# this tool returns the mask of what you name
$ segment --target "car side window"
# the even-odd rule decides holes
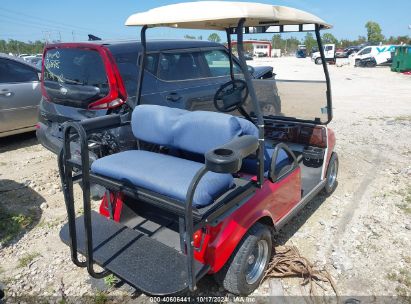
[[[0,59],[0,83],[18,83],[35,81],[39,81],[38,74],[36,70],[25,65],[11,60],[5,59]]]
[[[205,58],[210,71],[211,77],[215,77],[226,76],[230,75],[230,62],[229,55],[225,52],[221,50],[211,50],[213,51],[208,51],[204,53]],[[241,70],[238,64],[234,61],[233,69],[235,74],[240,74]]]
[[[332,50],[333,47],[331,46],[327,46],[326,49],[326,51],[328,51]]]
[[[116,62],[117,66],[122,77],[124,83],[126,87],[127,92],[129,96],[134,96],[136,92],[137,88],[137,82],[139,70],[137,63],[138,54],[135,52],[129,52],[125,53],[115,53],[114,55]],[[159,54],[155,53],[152,54],[147,54],[145,67],[146,65],[146,70],[154,75],[155,75],[157,71],[158,61]],[[139,59],[141,61],[141,55]]]
[[[201,65],[201,56],[200,52],[180,52],[178,53],[162,53],[160,57],[158,75],[159,78],[163,80],[169,81],[188,80],[193,79],[204,78],[208,76],[204,71]]]
[[[371,53],[371,48],[367,48],[365,49],[359,53],[359,55],[363,55]]]

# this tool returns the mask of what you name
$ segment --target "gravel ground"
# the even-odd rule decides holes
[[[310,203],[281,231],[276,240],[278,244],[297,245],[302,255],[329,271],[334,279],[340,295],[353,297],[368,296],[411,296],[411,143],[411,77],[390,72],[389,68],[360,69],[349,66],[329,66],[333,92],[334,119],[330,125],[335,131],[340,162],[339,183],[337,190],[329,197],[319,196]],[[103,303],[110,296],[130,296],[132,292],[127,286],[116,288],[101,280],[91,280],[84,269],[77,268],[70,260],[69,249],[59,241],[58,233],[66,219],[63,196],[60,187],[56,157],[38,144],[33,133],[0,139],[0,229],[10,232],[13,238],[0,245],[0,280],[10,297],[30,295],[53,296],[56,302],[62,298],[89,295],[92,303]],[[261,58],[253,61],[252,65],[273,65],[278,79],[320,79],[322,67],[314,65],[309,59],[284,58],[272,59]],[[300,279],[283,279],[279,280],[267,280],[253,295],[278,295],[295,296],[308,295],[308,288],[300,286]],[[196,295],[227,295],[207,276],[200,283]],[[327,286],[315,289],[317,295],[333,295],[332,290]],[[150,302],[146,296],[134,292],[132,301]]]

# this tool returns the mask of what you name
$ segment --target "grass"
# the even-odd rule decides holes
[[[409,214],[411,214],[411,186],[409,185],[406,190],[401,191],[398,193],[402,196],[403,202],[403,203],[396,205],[401,209],[406,213]]]
[[[407,122],[411,121],[411,115],[402,115],[400,116],[393,117],[387,116],[383,116],[381,117],[369,116],[365,118],[372,121],[387,120],[393,120],[396,122]]]
[[[6,211],[4,208],[0,207],[0,243],[7,244],[14,238],[23,230],[32,224],[33,220],[33,217],[25,215],[21,213],[17,214]]]
[[[387,278],[392,281],[401,284],[395,288],[395,289],[399,296],[404,296],[408,297],[409,296],[409,292],[411,288],[411,271],[407,269],[401,269],[398,273],[394,273],[394,272],[387,274]]]
[[[109,275],[104,278],[104,282],[107,286],[112,287],[116,285],[119,281],[119,279],[112,274]]]
[[[394,273],[394,272],[388,274],[387,277],[389,280],[400,283],[400,284],[404,284],[407,288],[411,288],[411,271],[407,269],[401,269],[398,273]]]
[[[397,121],[411,121],[411,115],[404,115],[400,116],[394,117],[394,120]]]
[[[39,253],[35,252],[24,255],[20,259],[19,257],[18,264],[17,268],[22,268],[28,266],[34,259],[40,255]]]
[[[46,228],[51,229],[55,227],[59,226],[60,222],[59,220],[55,220],[47,221],[43,220],[35,227],[42,228]]]
[[[107,302],[108,301],[108,297],[107,296],[104,292],[100,291],[98,292],[94,295],[93,302],[96,304],[103,304]]]

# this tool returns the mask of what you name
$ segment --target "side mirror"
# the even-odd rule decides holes
[[[247,67],[250,74],[253,75],[254,71],[255,71],[254,67],[250,66],[249,64]]]

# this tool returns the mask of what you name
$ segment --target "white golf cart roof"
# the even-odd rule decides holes
[[[275,6],[266,4],[246,2],[214,1],[200,1],[198,2],[191,2],[169,5],[156,8],[143,12],[131,15],[127,20],[125,25],[130,26],[143,26],[156,27],[160,26],[167,27],[196,29],[219,30],[223,30],[236,27],[240,19],[246,18],[245,27],[254,27],[270,25],[282,25],[317,24],[324,28],[328,29],[332,27],[323,20],[312,14],[296,9],[283,6]]]

